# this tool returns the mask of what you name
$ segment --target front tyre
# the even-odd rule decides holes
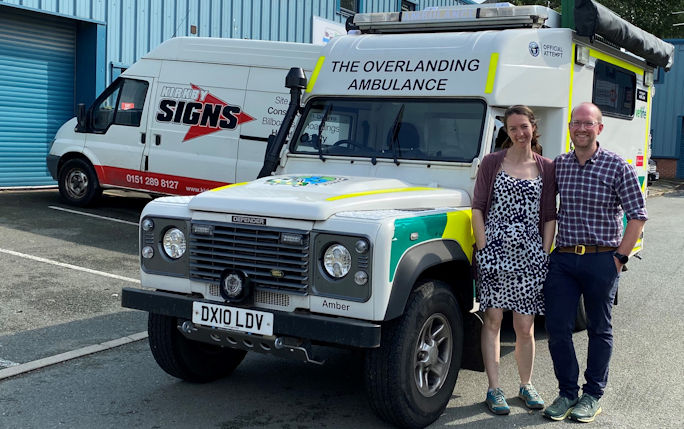
[[[428,280],[420,283],[410,296],[403,316],[386,324],[383,328],[380,348],[367,351],[365,365],[366,388],[371,407],[384,420],[402,428],[422,428],[435,421],[445,409],[454,389],[461,363],[463,348],[463,321],[459,305],[448,285],[438,280]]]
[[[187,381],[201,383],[213,381],[224,377],[232,373],[245,357],[246,351],[211,345],[186,339],[177,328],[177,319],[169,316],[149,313],[148,324],[149,345],[156,362],[164,371],[173,376]]]
[[[60,193],[65,200],[69,203],[76,206],[83,207],[87,206],[94,202],[103,193],[93,167],[87,160],[76,158],[66,161],[59,171],[59,180],[58,184]]]

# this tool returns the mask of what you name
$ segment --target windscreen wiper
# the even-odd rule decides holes
[[[321,136],[325,123],[330,112],[332,108],[332,104],[328,104],[324,110],[318,130],[318,135],[317,139],[318,141],[318,154],[320,159],[325,163],[325,158],[323,157],[322,146],[323,142]]]
[[[401,122],[403,115],[405,104],[402,105],[393,124],[392,131],[392,138],[390,143],[393,153],[393,158],[394,162],[397,166],[401,164],[398,160],[398,147],[399,145],[397,140]]]

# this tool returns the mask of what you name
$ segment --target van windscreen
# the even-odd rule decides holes
[[[437,100],[385,98],[359,99],[321,97],[309,101],[291,142],[291,152],[324,156],[348,156],[368,158],[388,158],[438,161],[471,162],[479,153],[486,108],[484,101],[473,99],[460,100],[442,99]]]

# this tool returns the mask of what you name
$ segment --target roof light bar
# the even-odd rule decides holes
[[[356,14],[353,20],[354,24],[364,33],[393,33],[410,32],[453,31],[492,28],[527,28],[560,27],[560,15],[551,9],[543,6],[514,6],[509,3],[498,3],[489,5],[469,5],[450,7],[428,8],[420,11]]]

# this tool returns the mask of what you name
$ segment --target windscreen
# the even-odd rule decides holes
[[[344,99],[336,98],[317,98],[308,103],[292,141],[291,152],[322,156],[351,156],[355,157],[470,162],[478,155],[486,108],[482,100],[425,100],[386,98]]]

